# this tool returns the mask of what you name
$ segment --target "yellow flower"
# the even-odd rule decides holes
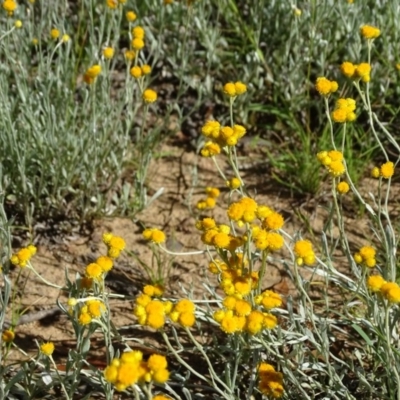
[[[214,198],[215,198],[219,197],[220,193],[220,190],[218,188],[212,187],[206,187],[205,191],[208,196]]]
[[[40,351],[46,356],[50,356],[53,354],[55,346],[54,347],[54,343],[50,342],[46,342],[48,343],[43,343],[40,347]]]
[[[2,341],[5,343],[11,343],[14,339],[15,338],[15,334],[12,330],[8,329],[2,332]]]
[[[326,96],[338,90],[338,85],[336,81],[331,81],[324,77],[318,77],[315,86],[317,91],[322,95]]]
[[[269,310],[273,308],[280,307],[282,304],[282,299],[280,295],[270,290],[266,290],[261,294],[262,298],[261,303],[267,310]]]
[[[239,81],[238,81],[234,83],[236,95],[240,95],[246,92],[247,90],[247,88],[245,84]]]
[[[96,263],[102,268],[103,272],[107,272],[112,269],[113,265],[113,260],[109,257],[105,256],[101,256],[97,258]]]
[[[103,271],[102,267],[96,263],[91,263],[86,267],[85,274],[88,278],[96,279],[97,280],[101,278],[102,277]]]
[[[392,177],[394,173],[394,166],[393,162],[385,162],[380,168],[380,174],[383,178],[388,179]]]
[[[138,66],[133,66],[130,70],[130,75],[135,78],[137,79],[141,77],[142,75],[142,69]]]
[[[163,395],[157,395],[153,397],[152,400],[171,400],[171,398]],[[165,0],[164,0],[164,4],[169,4],[171,3],[166,3],[166,1],[166,0]],[[172,0],[168,0],[167,1],[170,1],[172,4]]]
[[[126,245],[124,239],[118,236],[113,236],[110,240],[107,245],[112,248],[114,248],[120,251],[124,250]]]
[[[336,108],[331,114],[331,116],[334,122],[341,123],[342,123],[346,122],[347,118],[347,110],[343,108]]]
[[[220,232],[213,236],[212,242],[215,247],[227,249],[230,243],[230,239],[229,235],[223,232]]]
[[[378,275],[372,275],[374,276],[370,276],[367,281],[367,287],[373,292],[379,292],[384,284],[386,283],[382,276]]]
[[[232,190],[238,189],[241,185],[241,183],[240,179],[236,178],[232,178],[232,179],[226,181],[226,186]]]
[[[152,103],[156,101],[157,99],[157,94],[154,90],[150,89],[146,89],[143,93],[143,99],[145,102],[146,103]]]
[[[62,42],[65,43],[69,41],[71,39],[69,35],[67,34],[63,34],[62,38],[61,39]]]
[[[376,254],[376,250],[373,247],[369,246],[363,246],[359,251],[359,253],[364,261],[370,258],[375,258]]]
[[[380,174],[380,169],[377,167],[373,167],[371,171],[371,176],[374,178],[379,178]]]
[[[168,367],[166,357],[161,355],[156,354],[152,354],[149,358],[147,362],[147,367],[153,372],[160,370],[165,369]]]
[[[108,59],[112,59],[114,55],[114,49],[111,47],[107,47],[103,49],[103,54],[104,58]]]
[[[106,0],[106,4],[108,8],[112,9],[116,9],[118,5],[118,0]]]
[[[125,58],[126,60],[131,61],[134,59],[135,59],[136,54],[134,50],[125,50],[125,54],[124,52]]]
[[[368,25],[363,25],[360,29],[361,34],[364,38],[369,39],[374,39],[380,36],[380,29],[376,27]]]
[[[277,230],[281,229],[284,223],[284,220],[282,215],[276,212],[272,212],[264,219],[263,224],[262,223],[263,227],[264,228],[272,230]]]
[[[360,63],[360,64],[356,66],[356,75],[361,78],[364,82],[369,82],[370,80],[371,65],[368,63]]]
[[[337,190],[340,194],[346,194],[350,189],[349,184],[347,182],[343,181],[339,183],[338,184],[336,188]]]
[[[146,324],[152,328],[157,330],[163,327],[165,323],[165,318],[164,314],[159,313],[155,312],[152,312],[148,314]]]
[[[400,301],[400,288],[397,283],[393,282],[387,282],[382,285],[380,290],[383,296],[391,303],[399,303]]]
[[[136,15],[133,11],[129,11],[124,15],[126,15],[126,19],[130,22],[131,22],[135,21],[137,17]]]
[[[297,257],[305,258],[307,255],[313,252],[312,245],[312,243],[308,240],[300,240],[296,242],[294,246],[294,252]]]
[[[235,97],[236,95],[236,91],[235,84],[232,82],[228,82],[230,83],[226,83],[223,88],[224,93],[231,97]]]
[[[216,143],[210,141],[206,143],[201,151],[201,155],[204,157],[213,157],[216,155],[220,154],[221,150],[220,146]]]
[[[92,84],[97,77],[101,72],[102,69],[101,66],[96,64],[86,70],[86,71],[83,78],[86,83],[88,84]]]
[[[146,64],[144,65],[142,65],[141,70],[143,75],[147,75],[151,73],[151,69],[150,65]]]
[[[195,309],[195,306],[193,302],[188,299],[182,299],[175,305],[174,310],[180,313],[187,312],[189,312],[194,313]]]
[[[60,31],[58,29],[54,28],[52,30],[51,28],[50,34],[51,38],[55,40],[59,38],[60,36]]]
[[[278,322],[277,318],[275,315],[268,313],[264,313],[263,318],[263,327],[269,329],[273,329],[277,326]]]
[[[195,317],[194,313],[188,312],[184,312],[179,315],[178,320],[179,324],[183,327],[187,327],[189,328],[193,326],[195,322]]]
[[[15,10],[16,10],[17,6],[17,4],[15,0],[5,0],[2,5],[3,9],[8,12],[9,15],[12,15]]]
[[[136,50],[140,50],[144,48],[145,44],[144,45],[144,40],[140,38],[134,38],[131,42],[132,47]]]
[[[343,62],[340,67],[341,71],[346,77],[351,78],[355,74],[356,68],[356,67],[353,63],[349,62]]]
[[[238,329],[238,326],[237,321],[234,317],[233,315],[225,315],[220,324],[221,329],[226,333],[229,334],[235,333]]]
[[[248,301],[240,299],[238,299],[235,303],[234,309],[235,311],[238,316],[245,316],[249,315],[252,310],[251,305]]]
[[[161,370],[155,371],[153,375],[152,376],[152,380],[157,383],[161,384],[166,382],[169,378],[169,372],[167,369],[163,369]]]
[[[132,34],[134,38],[143,39],[144,39],[145,35],[145,31],[144,31],[143,27],[139,26],[137,26],[132,29]]]
[[[14,23],[15,28],[19,29],[19,28],[23,27],[21,26],[23,25],[21,20],[16,20]]]
[[[104,303],[102,301],[94,299],[95,300],[89,300],[86,302],[88,313],[92,318],[98,318],[106,311],[106,307]]]
[[[166,241],[166,237],[164,232],[160,230],[155,228],[150,228],[152,229],[145,229],[143,232],[143,237],[147,240],[149,240],[153,242],[153,243],[160,244]]]

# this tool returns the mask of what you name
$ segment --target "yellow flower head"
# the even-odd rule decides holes
[[[14,340],[15,336],[15,334],[13,330],[7,329],[2,332],[2,341],[5,343],[10,343]]]
[[[277,230],[281,229],[284,223],[284,220],[282,215],[276,212],[272,212],[264,219],[263,224],[263,228],[271,230]]]
[[[373,292],[379,292],[384,284],[386,283],[382,276],[378,275],[373,275],[369,277],[367,281],[367,288]]]
[[[282,304],[282,299],[280,295],[270,290],[266,290],[261,294],[262,298],[261,302],[262,306],[268,310],[269,310],[273,308],[280,307]]]
[[[85,273],[86,277],[93,279],[99,280],[102,276],[103,272],[103,269],[99,264],[95,263],[90,263],[86,268]]]
[[[40,351],[46,356],[51,356],[53,353],[55,348],[54,343],[50,342],[46,342],[48,343],[43,343],[40,347]]]
[[[97,258],[96,263],[97,264],[102,268],[103,272],[107,272],[111,270],[113,266],[113,261],[110,257],[106,256],[101,256]]]
[[[379,37],[381,32],[379,28],[373,26],[367,25],[363,25],[360,29],[361,35],[365,38],[370,40]]]
[[[130,70],[130,75],[136,79],[139,79],[142,75],[142,71],[141,67],[137,66],[133,66]]]
[[[142,234],[145,239],[148,240],[152,241],[153,243],[160,244],[164,242],[165,242],[166,238],[165,233],[162,231],[158,229],[154,228],[149,228],[151,229],[145,229]]]
[[[347,182],[343,181],[339,182],[341,183],[338,183],[336,188],[338,192],[338,193],[343,194],[347,194],[350,189],[349,184]]]
[[[343,62],[340,67],[341,71],[346,77],[350,78],[354,76],[356,70],[356,66],[353,63],[349,62]]]
[[[147,75],[151,73],[151,66],[147,64],[143,65],[142,65],[141,69],[142,73],[142,75]]]
[[[96,64],[86,70],[86,71],[83,78],[86,83],[89,84],[93,83],[95,79],[100,74],[102,69],[101,66]]]
[[[114,55],[115,52],[113,48],[111,47],[107,47],[105,48],[104,48],[102,53],[103,53],[104,58],[108,59],[112,59]]]
[[[131,61],[135,59],[136,55],[135,51],[133,50],[125,50],[124,54],[125,58],[127,61]]]
[[[178,318],[178,322],[182,327],[186,327],[188,328],[192,327],[195,323],[195,314],[191,312],[182,312],[184,313],[180,313]]]
[[[201,155],[204,157],[213,157],[221,153],[221,149],[219,145],[216,143],[210,141],[206,143],[201,151]]]
[[[51,28],[50,35],[53,40],[54,40],[58,39],[60,36],[60,31],[58,29],[54,28],[52,30]]]
[[[8,12],[9,15],[11,16],[16,9],[17,8],[17,4],[15,0],[5,0],[2,5],[3,9]]]
[[[394,173],[394,166],[393,162],[385,162],[380,168],[380,177],[381,175],[384,179],[388,179],[392,177]]]
[[[338,85],[336,81],[331,81],[324,77],[318,77],[315,86],[317,91],[322,95],[327,96],[334,92],[338,90]]]
[[[157,94],[154,90],[150,89],[146,89],[143,93],[143,95],[142,96],[145,103],[152,103],[156,101],[157,99]]]
[[[380,291],[385,298],[391,303],[399,303],[400,301],[400,288],[397,283],[393,282],[387,282],[382,285]]]
[[[142,26],[137,26],[132,29],[132,34],[134,38],[142,39],[143,40],[145,36],[145,32]]]
[[[131,22],[135,21],[137,17],[135,13],[132,11],[127,11],[125,15],[127,20],[130,22]]]
[[[135,50],[140,50],[144,48],[145,44],[144,45],[144,40],[140,38],[134,38],[131,42],[132,48]]]
[[[116,9],[118,5],[118,0],[106,0],[106,4],[108,8],[112,9]]]
[[[195,309],[195,306],[193,302],[188,299],[182,299],[175,305],[174,310],[180,313],[188,312],[193,313],[194,313]]]
[[[166,357],[161,355],[156,354],[152,354],[149,358],[147,362],[147,367],[151,370],[149,371],[155,372],[160,370],[165,369],[168,367]]]
[[[108,243],[108,247],[117,249],[117,250],[121,251],[125,249],[126,245],[124,239],[118,236],[113,236]]]
[[[240,95],[246,92],[247,90],[247,86],[243,83],[239,81],[238,81],[234,83],[235,89],[235,91],[236,95]]]
[[[233,190],[237,189],[241,186],[241,182],[240,179],[236,178],[231,178],[231,179],[226,181],[226,184],[229,189]]]

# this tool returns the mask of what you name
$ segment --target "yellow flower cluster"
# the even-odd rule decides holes
[[[338,83],[335,81],[331,81],[324,77],[318,77],[316,81],[315,87],[318,92],[322,95],[327,96],[337,91],[338,89]]]
[[[392,177],[394,173],[394,163],[389,161],[383,164],[382,164],[380,168],[376,167],[373,168],[371,172],[372,177],[377,178],[381,177],[385,179],[388,179]]]
[[[30,260],[32,256],[36,255],[37,249],[34,245],[30,245],[26,247],[21,249],[17,252],[18,253],[12,255],[10,259],[11,263],[22,268],[25,268]]]
[[[140,26],[137,26],[132,29],[132,36],[131,45],[134,50],[138,51],[144,48],[145,44],[144,42],[145,34],[144,28]]]
[[[216,223],[212,218],[206,218],[200,221],[197,221],[196,225],[197,229],[203,231],[201,238],[202,242],[207,245],[211,245],[221,249],[225,249],[233,251],[243,243],[243,239],[241,237],[237,237],[230,234],[230,226],[222,224],[218,225]]]
[[[356,103],[354,99],[350,98],[341,98],[337,100],[335,108],[331,115],[334,122],[340,123],[351,122],[356,119],[355,108],[356,110]]]
[[[295,254],[296,258],[296,263],[300,266],[304,264],[310,266],[314,264],[316,260],[316,257],[312,247],[312,243],[308,240],[298,240],[295,244],[293,250]]]
[[[207,193],[207,198],[199,201],[198,202],[196,206],[197,209],[201,210],[214,208],[216,204],[216,200],[219,196],[221,191],[217,188],[213,187],[208,187],[205,189],[206,195]]]
[[[87,325],[91,323],[93,319],[99,319],[102,314],[106,312],[106,307],[104,303],[100,300],[96,299],[88,299],[80,308],[78,314],[78,321],[80,325]]]
[[[152,243],[159,244],[165,242],[166,238],[166,236],[164,232],[156,228],[149,228],[144,230],[142,234],[145,240],[151,241]]]
[[[270,290],[266,290],[259,295],[255,297],[255,303],[258,305],[262,305],[266,310],[270,310],[274,308],[280,307],[282,304],[282,299],[280,295]]]
[[[142,384],[150,382],[154,382],[160,384],[165,383],[169,378],[169,374],[167,361],[164,356],[156,354],[151,355],[147,361],[143,361],[143,353],[139,351],[129,351],[122,353],[121,358],[114,358],[104,371],[104,377],[106,381],[112,383],[117,391],[123,391],[129,387],[138,383]]]
[[[374,39],[378,37],[379,37],[381,32],[379,28],[372,26],[368,25],[364,25],[360,28],[360,32],[363,37],[370,40]]]
[[[233,296],[228,296],[223,300],[224,309],[216,311],[213,316],[215,321],[217,321],[220,325],[221,330],[228,334],[232,334],[240,332],[246,332],[252,335],[254,335],[265,329],[271,329],[275,328],[278,322],[276,316],[270,313],[263,312],[258,310],[253,310],[249,301]]]
[[[283,386],[283,376],[281,372],[276,372],[274,367],[267,363],[261,363],[258,368],[259,380],[260,378],[259,385],[259,389],[264,395],[269,396],[273,398],[278,398],[282,397],[284,389]]]
[[[246,129],[241,125],[234,125],[233,127],[227,126],[221,126],[219,122],[212,120],[208,120],[203,126],[201,131],[204,136],[210,140],[203,149],[201,154],[204,156],[210,156],[215,155],[220,153],[220,147],[231,146],[235,146],[238,142],[246,133]],[[207,155],[210,151],[216,154]],[[212,143],[216,144],[217,146],[212,147],[211,144]]]
[[[136,79],[142,78],[143,77],[151,73],[151,68],[149,65],[145,64],[141,66],[133,66],[130,70],[130,75]]]
[[[369,246],[363,246],[358,252],[354,254],[354,259],[357,264],[360,264],[369,268],[374,268],[376,264],[376,251],[373,247]]]
[[[204,157],[212,157],[217,155],[220,154],[221,150],[220,146],[216,143],[212,141],[207,141],[201,151],[201,155]]]
[[[160,329],[165,325],[166,317],[170,317],[171,321],[179,323],[182,327],[190,327],[194,325],[195,321],[195,306],[193,302],[187,299],[183,299],[179,301],[174,305],[171,301],[163,301],[159,299],[155,299],[152,297],[160,297],[163,293],[163,288],[159,286],[148,285],[143,288],[143,293],[136,298],[133,313],[138,319],[139,324],[148,326],[154,329]]]
[[[84,74],[83,78],[86,83],[90,85],[90,84],[94,83],[95,80],[98,76],[101,73],[102,69],[100,65],[96,64],[87,69],[85,73]]]
[[[125,249],[126,245],[124,239],[118,236],[115,236],[110,233],[106,233],[104,234],[103,235],[103,242],[107,245],[108,249],[108,257],[115,258],[119,257],[120,253]]]
[[[340,68],[342,73],[347,77],[349,78],[356,79],[360,79],[364,82],[369,82],[370,80],[371,66],[369,63],[361,63],[357,65],[354,64],[350,62],[347,61],[342,63]]]
[[[337,177],[345,173],[345,166],[343,162],[344,160],[343,155],[340,151],[334,150],[328,151],[322,151],[317,154],[318,159],[327,169],[330,175]]]
[[[391,303],[400,303],[400,288],[398,284],[394,282],[386,282],[382,276],[378,275],[373,275],[368,278],[367,282],[367,286],[371,291],[375,293],[379,293],[387,300]]]
[[[14,0],[5,0],[2,5],[3,9],[7,12],[9,16],[12,16],[17,7],[18,6],[16,1]]]
[[[87,265],[85,271],[85,275],[90,281],[86,282],[83,286],[86,288],[90,288],[93,279],[99,281],[103,279],[105,274],[113,268],[113,261],[111,257],[105,256],[99,256],[96,261]]]
[[[245,84],[239,81],[235,82],[236,83],[230,82],[226,83],[223,88],[224,93],[230,97],[236,97],[246,92],[247,88]]]

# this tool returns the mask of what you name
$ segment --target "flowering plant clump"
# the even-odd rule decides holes
[[[153,2],[137,2],[138,10],[127,9],[128,0],[81,1],[78,9],[29,1],[2,0],[3,24],[0,40],[2,55],[1,160],[0,165],[0,398],[62,397],[66,399],[100,397],[111,400],[117,397],[151,400],[212,398],[224,400],[259,399],[400,399],[400,350],[399,346],[400,302],[397,208],[392,196],[400,155],[395,122],[399,112],[394,103],[400,60],[395,59],[399,14],[396,7],[365,8],[360,2],[327,0],[328,8],[312,2],[301,9],[289,2],[262,2],[262,7],[247,7],[244,19],[233,2],[162,1],[167,7],[154,7]],[[142,233],[133,228],[129,239],[106,231],[102,236],[104,251],[82,265],[67,265],[64,282],[47,281],[34,265],[41,262],[39,242],[35,211],[50,221],[117,214],[129,215]],[[153,159],[158,143],[179,130],[186,136],[186,121],[200,113],[202,122],[193,145],[201,156],[201,168],[193,168],[185,204],[189,214],[168,239],[168,231],[175,222],[173,214],[163,221],[159,212],[136,214],[162,197],[165,187],[157,188],[149,199],[146,187],[157,185],[146,174],[161,157]],[[39,314],[37,302],[28,302],[27,289],[38,280],[54,292],[63,332],[74,337],[63,346],[42,328],[36,354],[26,354],[19,339],[20,326]],[[306,203],[278,197],[279,187],[259,184],[270,180],[269,173],[292,191],[307,191]],[[197,193],[198,172],[214,169],[198,202],[191,201],[191,193]],[[6,209],[25,217],[26,229],[12,241],[11,230],[20,225],[7,218]],[[268,177],[258,169],[259,155],[268,156]],[[374,168],[361,189],[363,167]],[[14,356],[17,352],[24,355],[16,371]],[[210,95],[218,87],[216,104],[211,104]],[[358,23],[372,17],[378,26]],[[11,244],[24,242],[13,253]],[[148,274],[138,277],[137,266]],[[258,39],[268,36],[268,46]],[[185,241],[192,232],[196,240]]]

